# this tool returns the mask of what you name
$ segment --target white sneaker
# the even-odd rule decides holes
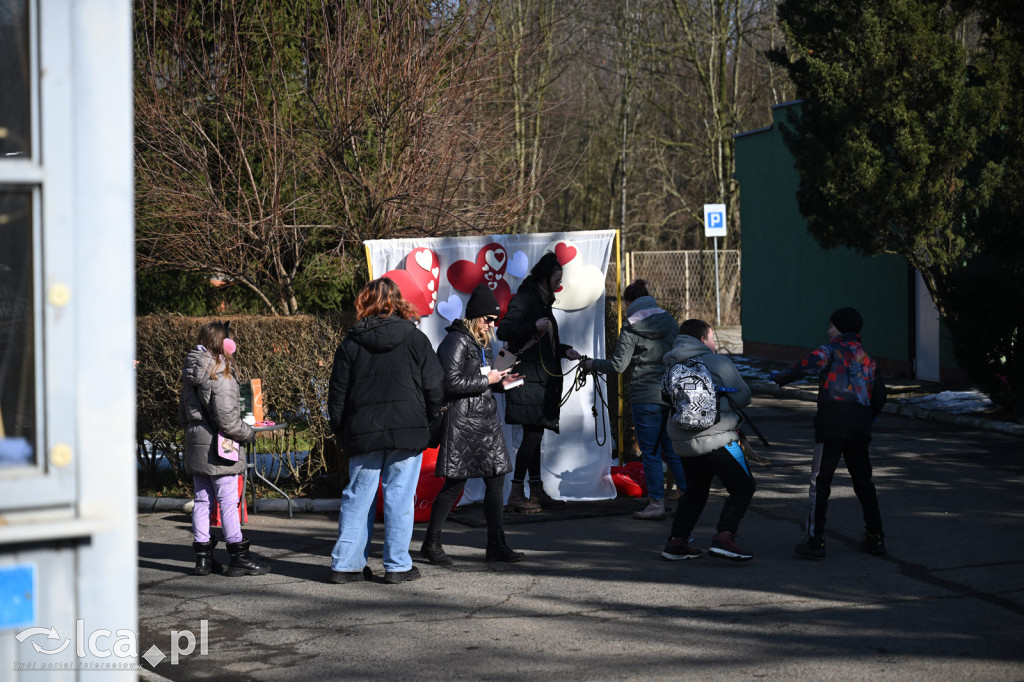
[[[663,500],[651,500],[645,509],[633,513],[633,518],[640,520],[662,520],[666,518],[665,504]]]

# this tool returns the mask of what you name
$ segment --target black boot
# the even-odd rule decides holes
[[[214,550],[216,546],[216,540],[212,539],[204,543],[196,542],[192,544],[196,557],[196,563],[193,574],[199,576],[205,576],[211,573],[221,573],[223,570],[223,565],[218,562],[214,556]]]
[[[541,481],[535,481],[530,480],[530,494],[529,501],[537,505],[543,509],[561,509],[566,507],[567,503],[562,500],[557,500],[551,497],[547,494]]]
[[[428,530],[419,554],[431,564],[446,566],[453,563],[452,559],[446,554],[441,543],[441,532]]]
[[[523,513],[536,513],[541,511],[541,506],[526,498],[524,488],[524,483],[519,483],[513,482],[512,484],[507,506],[508,511]]]
[[[507,545],[503,529],[494,532],[488,531],[488,541],[486,551],[486,560],[512,563],[520,561],[526,557],[524,553],[514,551]]]
[[[270,569],[269,565],[257,562],[249,552],[250,540],[244,539],[237,543],[227,543],[227,547],[230,557],[230,562],[227,572],[227,577],[238,577],[248,575],[262,575],[268,573]]]

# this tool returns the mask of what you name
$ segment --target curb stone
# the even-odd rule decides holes
[[[194,506],[194,500],[187,498],[169,498],[137,497],[137,513],[182,513],[191,514]],[[303,498],[292,498],[292,513],[328,513],[337,512],[340,508],[341,498],[325,498],[321,499]],[[257,498],[250,513],[281,512],[288,512],[288,500],[273,498]]]

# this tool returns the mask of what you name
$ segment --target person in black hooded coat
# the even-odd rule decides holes
[[[368,283],[356,298],[357,320],[336,352],[329,384],[327,404],[331,427],[348,460],[349,482],[343,491],[339,520],[339,537],[332,551],[332,583],[360,582],[371,572],[367,565],[375,515],[374,503],[379,483],[383,485],[385,583],[400,583],[420,577],[408,551],[413,532],[415,494],[423,451],[428,446],[431,421],[437,418],[443,395],[441,368],[428,337],[415,326],[418,315],[413,305],[404,299],[397,284],[383,277]]]
[[[564,501],[555,500],[544,491],[540,473],[541,442],[545,428],[558,433],[562,385],[561,358],[578,361],[582,356],[570,346],[559,342],[557,324],[552,313],[552,306],[562,278],[562,268],[553,253],[546,253],[534,266],[529,275],[521,284],[497,330],[498,339],[505,341],[513,352],[519,352],[516,370],[525,377],[525,385],[506,394],[506,423],[523,425],[523,440],[517,452],[511,492],[508,503],[513,510],[527,513],[539,511],[543,508],[564,506]],[[524,481],[529,472],[530,499],[525,498]]]
[[[498,390],[521,377],[508,371],[491,370],[486,361],[486,351],[500,312],[498,301],[487,285],[478,285],[466,305],[465,317],[454,321],[437,350],[444,376],[445,401],[448,406],[444,414],[435,476],[445,478],[445,482],[433,505],[430,521],[421,552],[422,557],[435,564],[446,565],[453,563],[440,544],[441,533],[448,514],[462,494],[467,478],[483,478],[485,485],[484,512],[488,527],[487,560],[513,562],[520,560],[525,556],[508,548],[502,526],[504,477],[512,468],[495,399],[492,394],[492,385]]]

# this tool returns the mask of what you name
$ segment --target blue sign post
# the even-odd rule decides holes
[[[716,308],[716,325],[721,326],[720,295],[718,251],[718,237],[726,237],[726,206],[722,204],[704,204],[705,237],[714,238],[715,268]]]

